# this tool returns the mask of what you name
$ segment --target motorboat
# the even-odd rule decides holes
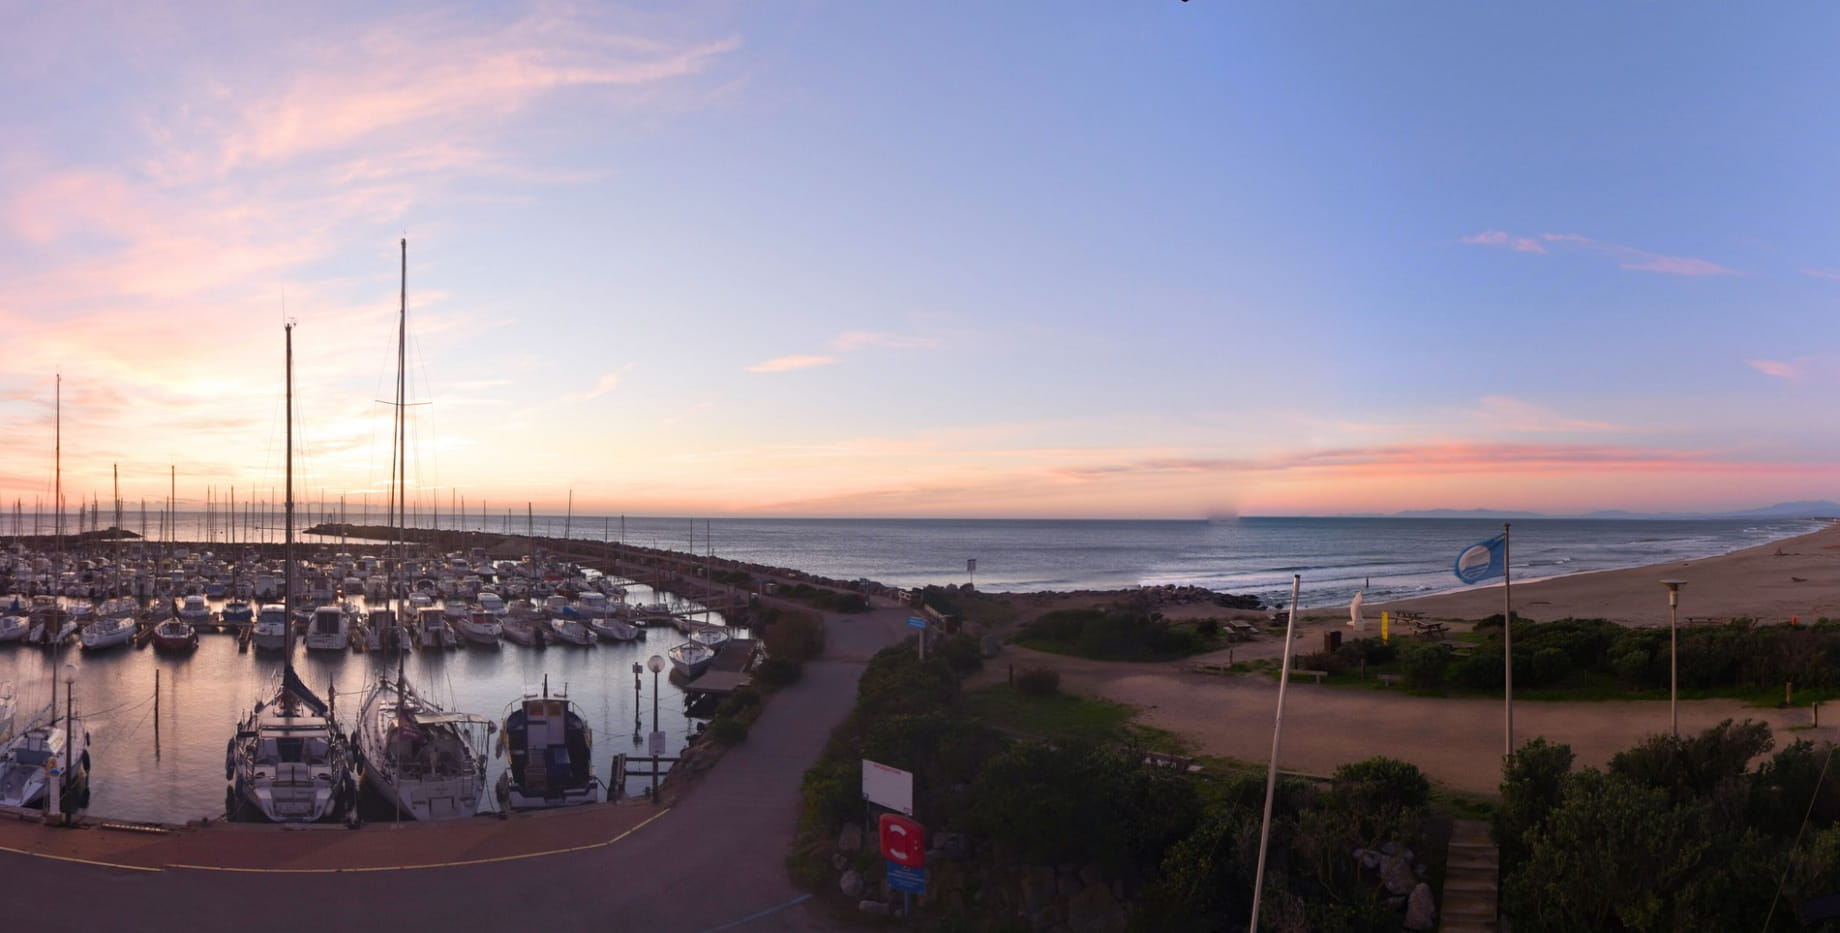
[[[470,644],[494,647],[499,646],[503,628],[502,622],[494,615],[481,608],[453,621],[452,626],[457,633]]]
[[[458,648],[458,638],[448,623],[441,608],[426,606],[417,611],[415,619],[415,633],[421,648]]]
[[[156,650],[173,651],[188,651],[197,648],[199,638],[196,628],[188,621],[175,617],[161,622],[153,628],[152,641]]]
[[[174,616],[195,626],[209,625],[215,623],[215,617],[204,594],[189,594],[182,597],[174,612]]]
[[[253,624],[251,642],[256,649],[266,651],[280,651],[287,647],[289,640],[286,608],[278,604],[264,604],[260,609]]]
[[[525,647],[540,647],[547,643],[548,621],[526,601],[521,600],[511,604],[508,612],[502,623],[502,634],[504,639]]]
[[[687,641],[670,647],[667,651],[675,672],[684,678],[693,680],[702,674],[713,660],[716,653],[715,649],[701,642],[695,641]]]
[[[644,639],[644,631],[628,622],[615,618],[588,619],[587,625],[600,639],[608,641],[627,642]]]
[[[600,784],[592,768],[592,731],[576,706],[563,693],[551,694],[546,676],[540,693],[529,689],[507,709],[498,745],[499,755],[509,755],[509,764],[498,780],[497,793],[505,809],[536,809],[596,803]]]
[[[349,648],[354,613],[349,606],[341,604],[319,606],[313,610],[304,640],[305,646],[309,651],[342,651]]]
[[[549,640],[583,647],[595,645],[599,638],[583,620],[565,615],[550,618],[548,632]]]
[[[49,648],[60,647],[76,634],[78,626],[65,610],[55,606],[35,608],[30,617],[32,627],[27,639],[29,643]]]
[[[136,629],[135,621],[131,618],[123,618],[110,616],[96,619],[83,627],[80,633],[81,647],[86,651],[95,651],[127,644],[133,639]]]
[[[0,806],[25,808],[46,804],[51,775],[59,774],[61,794],[68,800],[74,798],[79,804],[60,803],[65,812],[81,807],[82,791],[86,785],[90,761],[88,750],[89,737],[81,721],[67,716],[61,719],[57,716],[56,703],[48,705],[0,748]]]
[[[716,650],[732,636],[725,627],[704,624],[699,624],[691,629],[688,633],[688,638],[692,641],[698,642]]]
[[[0,643],[23,641],[32,628],[31,620],[27,615],[10,615],[0,616]]]
[[[225,626],[239,627],[250,624],[254,617],[254,610],[248,601],[241,599],[235,599],[228,602],[221,611],[219,617]]]
[[[408,633],[397,621],[395,611],[385,608],[370,611],[365,633],[366,650],[407,650],[411,644]]]

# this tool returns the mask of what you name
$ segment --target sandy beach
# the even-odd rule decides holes
[[[1520,615],[1543,621],[1569,617],[1604,617],[1629,625],[1667,625],[1669,615],[1663,578],[1682,579],[1680,618],[1750,616],[1766,623],[1840,615],[1840,525],[1809,534],[1712,558],[1555,578],[1513,586],[1514,609]],[[1318,686],[1306,679],[1293,679],[1286,699],[1281,768],[1308,774],[1327,774],[1341,764],[1380,754],[1411,761],[1445,787],[1469,793],[1496,794],[1505,742],[1505,703],[1499,698],[1423,698],[1383,689],[1363,690]],[[1158,664],[1107,663],[1044,653],[1012,645],[978,677],[978,683],[1002,680],[1008,672],[1041,665],[1061,672],[1063,689],[1135,706],[1143,723],[1178,733],[1202,753],[1260,763],[1269,757],[1278,683],[1265,676],[1195,674],[1195,664],[1281,656],[1284,639],[1263,634],[1247,644],[1178,662]],[[1516,744],[1541,736],[1573,746],[1579,766],[1603,766],[1613,754],[1668,728],[1667,701],[1531,702],[1514,703]],[[1727,718],[1768,722],[1780,747],[1798,738],[1826,741],[1840,739],[1840,710],[1833,711],[1816,730],[1810,708],[1763,709],[1732,700],[1693,700],[1679,704],[1682,733],[1704,729]],[[1495,585],[1366,607],[1367,635],[1378,635],[1379,611],[1414,610],[1467,627],[1466,623],[1501,611],[1502,588]],[[1298,621],[1297,652],[1316,651],[1326,630],[1351,634],[1345,609],[1307,611]],[[1234,615],[1195,605],[1179,615]]]

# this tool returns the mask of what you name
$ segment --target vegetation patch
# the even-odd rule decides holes
[[[1171,624],[1156,614],[1129,609],[1102,608],[1060,610],[1047,613],[1025,624],[1013,640],[1017,643],[1039,650],[1099,660],[1145,662],[1170,661],[1209,651],[1222,646],[1217,629],[1214,637],[1203,635],[1195,626]]]

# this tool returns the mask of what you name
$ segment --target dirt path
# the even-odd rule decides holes
[[[1363,690],[1321,686],[1293,678],[1286,699],[1280,768],[1325,776],[1339,765],[1381,754],[1417,764],[1434,781],[1464,793],[1497,793],[1506,722],[1502,700],[1429,698],[1382,690]],[[1118,664],[1052,655],[1011,645],[977,679],[978,684],[1003,680],[1011,664],[1018,672],[1037,665],[1061,671],[1063,690],[1125,703],[1140,709],[1139,721],[1184,736],[1202,753],[1262,763],[1270,756],[1278,681],[1262,675],[1207,675],[1188,672],[1192,661],[1179,664]],[[1664,701],[1546,702],[1517,701],[1513,706],[1517,744],[1538,736],[1572,745],[1579,766],[1603,766],[1612,755],[1670,727],[1668,702]],[[1760,709],[1732,700],[1693,700],[1680,703],[1680,727],[1683,734],[1712,726],[1725,719],[1754,719],[1769,723],[1780,747],[1797,738],[1840,740],[1839,710],[1818,730],[1787,731],[1789,727],[1810,725],[1809,709]],[[1277,655],[1282,649],[1282,638],[1263,638],[1236,649],[1236,657]]]

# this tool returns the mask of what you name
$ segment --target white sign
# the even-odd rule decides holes
[[[663,731],[655,731],[650,733],[649,742],[649,750],[651,755],[657,757],[663,757],[666,750],[666,733]]]
[[[912,795],[913,774],[863,758],[862,763],[862,780],[863,798],[872,803],[894,810],[910,817],[914,815]]]

